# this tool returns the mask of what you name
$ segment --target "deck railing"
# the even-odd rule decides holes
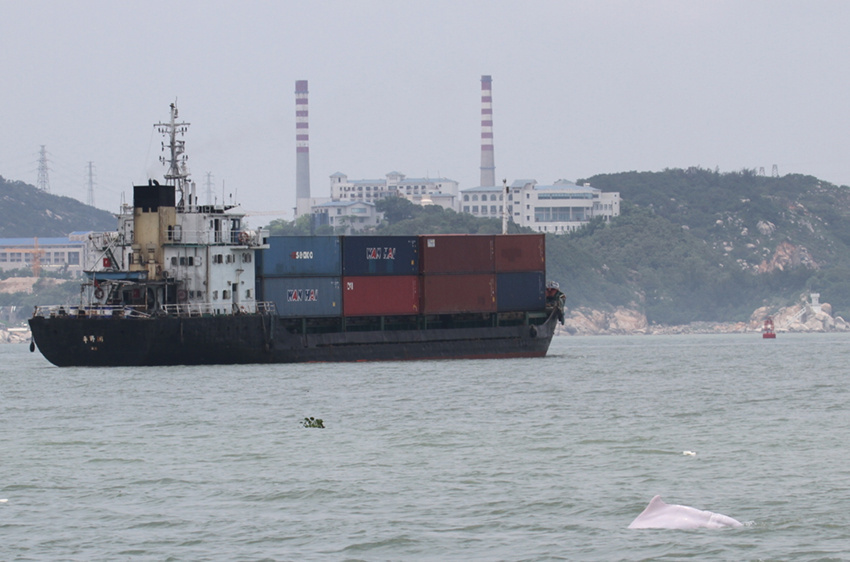
[[[150,317],[151,315],[142,311],[135,307],[127,306],[91,305],[76,306],[60,305],[48,305],[44,306],[36,306],[34,311],[33,316],[38,317],[75,317]]]
[[[73,306],[63,305],[48,305],[46,306],[36,306],[33,315],[35,317],[86,317],[119,318],[126,317],[147,318],[157,315],[142,311],[137,307],[128,306],[94,305]],[[276,310],[274,302],[264,302],[247,303],[239,307],[226,312],[222,308],[217,309],[211,303],[190,303],[165,305],[160,313],[168,316],[191,317],[214,315],[243,314],[257,314],[270,315],[275,314]]]

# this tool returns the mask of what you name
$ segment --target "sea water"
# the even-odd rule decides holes
[[[657,559],[741,560],[850,559],[850,334],[784,335],[763,341],[758,334],[555,338],[547,358],[530,359],[152,368],[56,368],[20,344],[0,347],[0,560],[634,560]],[[657,493],[666,501],[719,512],[747,523],[741,528],[714,530],[627,530],[629,524]],[[322,418],[325,429],[302,427],[304,417]]]

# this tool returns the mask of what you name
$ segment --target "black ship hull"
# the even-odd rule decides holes
[[[29,320],[35,344],[46,358],[56,366],[146,366],[279,363],[376,361],[473,358],[541,357],[546,355],[557,323],[557,314],[553,312],[541,324],[401,330],[341,331],[322,333],[294,333],[279,316],[257,314],[225,316],[127,318],[87,316],[35,316]]]

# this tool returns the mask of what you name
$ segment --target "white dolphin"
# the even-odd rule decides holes
[[[642,513],[629,525],[628,529],[686,529],[705,528],[714,529],[726,527],[741,527],[742,523],[728,516],[681,505],[675,505],[667,504],[662,500],[660,495],[656,495]]]

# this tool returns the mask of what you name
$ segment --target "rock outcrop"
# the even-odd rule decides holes
[[[811,269],[819,269],[819,265],[812,259],[807,249],[802,246],[796,246],[786,241],[781,243],[777,246],[771,259],[763,261],[758,267],[758,274],[769,273],[777,270],[782,271],[802,266]]]
[[[25,343],[29,341],[31,337],[31,331],[24,329],[13,329],[9,330],[0,328],[0,344],[5,343]]]
[[[626,334],[640,334],[647,333],[648,327],[646,316],[640,311],[619,307],[613,311],[606,312],[584,308],[576,309],[568,312],[563,326],[559,326],[559,333],[574,335],[603,335]]]
[[[758,308],[750,318],[749,329],[756,331],[760,331],[765,318],[772,315],[776,332],[821,332],[850,331],[850,325],[841,316],[835,317],[831,316],[832,308],[828,303],[820,304],[820,310],[813,309],[807,302],[787,307],[773,311],[767,307]]]

